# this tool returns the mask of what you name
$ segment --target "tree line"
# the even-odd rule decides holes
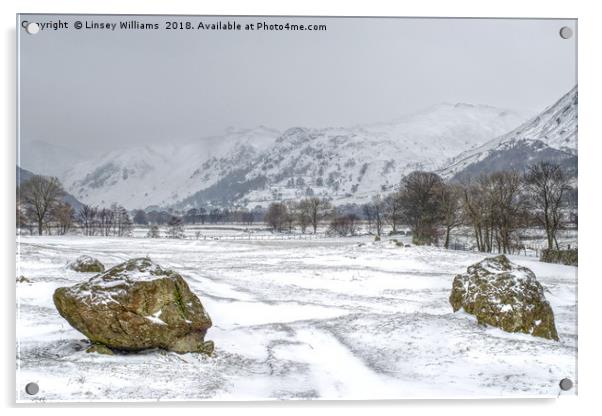
[[[258,221],[263,218],[264,212],[260,206],[251,211],[244,208],[217,208],[219,207],[209,208],[202,207],[198,208],[191,208],[182,214],[178,214],[168,211],[151,210],[147,211],[140,209],[134,210],[133,215],[133,220],[136,225],[165,225],[169,223],[174,216],[181,218],[184,224],[196,225],[228,223],[238,223],[250,225]]]
[[[425,245],[436,244],[449,248],[451,232],[459,227],[470,227],[478,251],[511,253],[521,248],[517,230],[526,227],[539,226],[545,230],[548,249],[559,249],[557,234],[569,221],[576,223],[577,217],[567,218],[568,204],[576,202],[576,190],[571,187],[571,180],[557,163],[541,162],[529,167],[526,172],[503,171],[481,176],[465,183],[446,182],[434,172],[415,171],[403,177],[398,190],[386,195],[376,195],[367,203],[356,209],[341,206],[335,207],[327,199],[310,196],[298,201],[272,202],[265,212],[260,206],[251,211],[246,209],[192,208],[180,215],[168,211],[150,210],[134,210],[132,215],[122,206],[114,204],[109,207],[95,207],[84,204],[78,212],[63,200],[64,191],[57,178],[35,175],[17,187],[17,226],[41,234],[55,230],[57,234],[67,234],[75,225],[79,227],[84,235],[115,236],[129,236],[135,224],[150,226],[148,237],[158,237],[158,225],[168,225],[167,237],[182,238],[184,224],[196,224],[233,222],[250,224],[262,220],[275,231],[284,232],[299,227],[302,233],[311,232],[316,233],[320,224],[327,222],[327,232],[339,235],[353,235],[357,233],[363,220],[371,231],[379,237],[387,225],[394,234],[402,227],[410,227],[414,244]]]
[[[84,235],[89,236],[97,235],[102,236],[125,236],[130,235],[133,227],[133,222],[127,210],[122,206],[114,204],[107,208],[84,205],[76,212],[72,206],[63,200],[65,193],[57,178],[35,175],[17,187],[16,214],[17,227],[29,229],[32,234],[35,230],[39,236],[45,232],[50,234],[53,229],[58,235],[64,235],[78,225]]]
[[[559,249],[557,237],[558,231],[572,219],[567,217],[570,188],[570,178],[557,163],[541,162],[530,166],[523,174],[516,171],[500,171],[462,183],[445,182],[437,174],[429,172],[413,172],[403,178],[399,190],[383,199],[376,197],[366,208],[379,228],[379,222],[388,221],[395,231],[395,224],[406,224],[411,228],[414,244],[436,244],[442,239],[444,248],[449,248],[451,231],[461,226],[471,226],[477,250],[487,252],[511,253],[520,249],[521,244],[517,232],[520,228],[538,226],[545,230],[548,249]]]
[[[85,236],[130,236],[134,225],[150,226],[148,237],[154,238],[159,236],[158,226],[167,226],[167,237],[182,238],[184,224],[199,224],[240,223],[250,225],[264,217],[264,210],[258,206],[252,211],[242,208],[192,208],[181,214],[163,210],[151,210],[147,212],[141,209],[134,210],[131,214],[125,207],[114,203],[109,207],[100,207],[84,204],[77,211],[68,203],[63,200],[65,192],[58,178],[35,175],[17,187],[16,224],[18,228],[28,229],[32,235],[35,231],[39,235],[53,232],[62,236],[77,226]]]
[[[75,218],[75,212],[71,205],[61,200],[65,193],[60,183],[57,178],[35,175],[17,187],[16,210],[16,219],[17,227],[22,228],[28,228],[33,235],[34,228],[40,236],[46,229],[49,233],[49,224],[55,224],[59,234],[65,234],[72,228]]]
[[[362,205],[358,213],[333,207],[329,201],[314,197],[306,198],[299,201],[275,202],[270,205],[263,221],[276,231],[290,231],[297,225],[304,234],[310,225],[315,234],[320,221],[328,221],[327,232],[339,235],[354,235],[358,230],[361,219],[366,222],[369,230],[380,236],[387,225],[395,235],[402,226],[410,228],[413,244],[428,245],[434,244],[449,248],[452,231],[462,226],[471,227],[477,250],[485,252],[513,253],[521,248],[518,230],[525,227],[539,226],[545,230],[548,249],[559,249],[557,233],[568,222],[577,222],[577,217],[567,218],[567,209],[574,191],[570,185],[570,178],[557,163],[541,162],[529,167],[526,172],[503,171],[485,175],[464,183],[447,182],[434,172],[415,171],[403,177],[399,185],[399,190],[386,195],[375,195],[370,202]]]

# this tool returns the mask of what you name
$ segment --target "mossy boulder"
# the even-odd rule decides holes
[[[92,257],[86,255],[82,255],[72,262],[68,264],[68,267],[73,270],[78,272],[101,273],[105,271],[104,265],[98,260]]]
[[[514,264],[504,254],[496,257],[487,258],[480,262],[469,266],[466,273],[455,276],[449,300],[455,312],[462,308],[468,313],[475,315],[479,323],[495,326],[509,332],[521,332],[548,339],[559,340],[555,325],[553,311],[545,298],[543,288],[530,269]]]
[[[206,333],[213,323],[197,296],[192,292],[183,277],[172,270],[164,269],[147,258],[138,258],[124,262],[75,286],[58,288],[54,294],[53,299],[58,312],[76,329],[85,335],[95,346],[94,351],[105,350],[99,346],[104,346],[112,350],[135,351],[153,348],[160,348],[181,353],[192,352],[213,353],[213,342],[203,340]]]

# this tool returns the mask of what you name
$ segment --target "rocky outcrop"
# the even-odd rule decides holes
[[[192,292],[182,276],[171,270],[164,269],[147,258],[139,258],[127,261],[72,287],[63,287],[56,290],[53,298],[57,310],[72,326],[90,339],[95,351],[107,352],[103,346],[113,350],[136,351],[152,348],[160,348],[181,353],[192,352],[213,353],[213,342],[204,340],[207,329],[211,327],[211,320],[197,296]]]
[[[454,312],[462,308],[468,313],[475,315],[479,323],[495,326],[509,332],[521,332],[548,339],[559,340],[555,325],[553,311],[544,296],[544,292],[542,287],[531,270],[513,263],[504,255],[495,257],[487,258],[480,262],[469,266],[466,273],[458,275],[454,278],[452,290],[449,300],[453,308]]]
[[[73,270],[78,272],[101,273],[105,271],[104,265],[98,260],[92,257],[86,255],[82,255],[72,262],[68,264],[68,267]]]

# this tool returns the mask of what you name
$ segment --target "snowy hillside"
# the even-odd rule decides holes
[[[578,100],[577,86],[576,86],[555,103],[540,114],[508,133],[494,139],[475,149],[464,152],[452,160],[449,166],[439,172],[443,177],[460,179],[502,169],[524,169],[530,164],[543,160],[548,160],[557,162],[572,170],[576,170],[577,152],[577,136],[578,118],[577,114]]]
[[[416,153],[426,160],[426,164],[437,165],[451,156],[458,154],[459,149],[466,150],[471,149],[482,144],[484,138],[497,136],[507,132],[509,128],[513,129],[525,119],[515,112],[504,110],[491,106],[460,103],[453,104],[443,103],[431,107],[418,113],[403,117],[392,123],[382,123],[365,126],[366,130],[372,133],[383,134],[395,140],[402,140]]]
[[[271,200],[315,194],[331,196],[336,202],[362,202],[378,192],[391,189],[405,173],[415,169],[436,169],[457,152],[472,149],[519,124],[522,120],[518,114],[485,106],[442,104],[392,122],[347,128],[325,128],[321,129],[291,128],[282,134],[266,128],[229,132],[223,136],[206,139],[185,145],[165,144],[116,151],[75,164],[62,178],[67,190],[89,204],[108,205],[114,201],[132,209],[154,205],[184,208],[212,203],[221,205],[242,204],[252,207],[258,204],[266,205]]]
[[[336,203],[365,202],[378,192],[388,191],[398,184],[403,175],[417,169],[435,170],[460,149],[471,149],[520,122],[517,114],[485,106],[440,104],[416,114],[402,118],[394,122],[347,128],[306,129],[300,128],[289,129],[277,141],[275,146],[266,154],[262,156],[255,168],[246,175],[246,179],[260,182],[257,178],[264,178],[265,187],[251,191],[243,200],[246,205],[252,206],[276,199],[294,198],[306,195],[330,196]]]
[[[204,187],[210,186],[234,169],[246,166],[260,153],[266,150],[274,141],[279,133],[274,130],[261,127],[251,130],[229,131],[223,136],[207,138],[184,145],[168,143],[118,150],[78,163],[64,175],[62,179],[67,189],[87,204],[108,205],[115,202],[130,208],[146,207],[150,205],[166,206],[184,198]]]

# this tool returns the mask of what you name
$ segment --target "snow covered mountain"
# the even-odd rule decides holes
[[[114,202],[121,204],[128,208],[139,208],[151,205],[168,206],[187,197],[200,189],[214,184],[233,170],[245,167],[261,153],[271,146],[278,136],[278,131],[262,127],[249,130],[230,130],[224,136],[212,137],[183,145],[169,143],[118,150],[76,164],[61,178],[66,188],[81,200],[94,205],[109,205]]]
[[[309,129],[298,127],[285,131],[266,152],[262,154],[251,164],[234,170],[210,187],[205,187],[177,205],[181,208],[200,205],[211,200],[223,205],[233,201],[247,206],[265,205],[274,200],[291,199],[311,195],[317,195],[332,198],[336,204],[367,201],[376,193],[390,190],[398,183],[403,175],[417,169],[435,170],[459,151],[471,149],[519,124],[522,118],[515,113],[486,106],[476,106],[465,104],[440,104],[424,111],[392,122],[346,128]]]
[[[130,208],[143,208],[153,205],[185,209],[193,206],[214,205],[226,206],[236,204],[248,206],[265,205],[275,199],[284,199],[308,195],[330,196],[336,203],[367,201],[375,193],[392,189],[404,174],[416,169],[436,170],[444,167],[450,158],[459,152],[471,150],[519,125],[525,119],[517,113],[481,105],[459,104],[439,104],[423,111],[391,122],[344,128],[311,129],[299,127],[289,129],[283,133],[263,127],[238,131],[232,130],[223,135],[185,144],[161,144],[117,150],[79,161],[59,177],[68,191],[86,203],[105,206],[115,202]]]
[[[576,175],[577,163],[578,93],[576,85],[574,88],[541,113],[513,130],[490,141],[477,148],[466,151],[451,160],[449,166],[437,172],[444,177],[460,180],[504,169],[510,169],[523,170],[531,164],[544,160],[559,163],[572,173]]]

